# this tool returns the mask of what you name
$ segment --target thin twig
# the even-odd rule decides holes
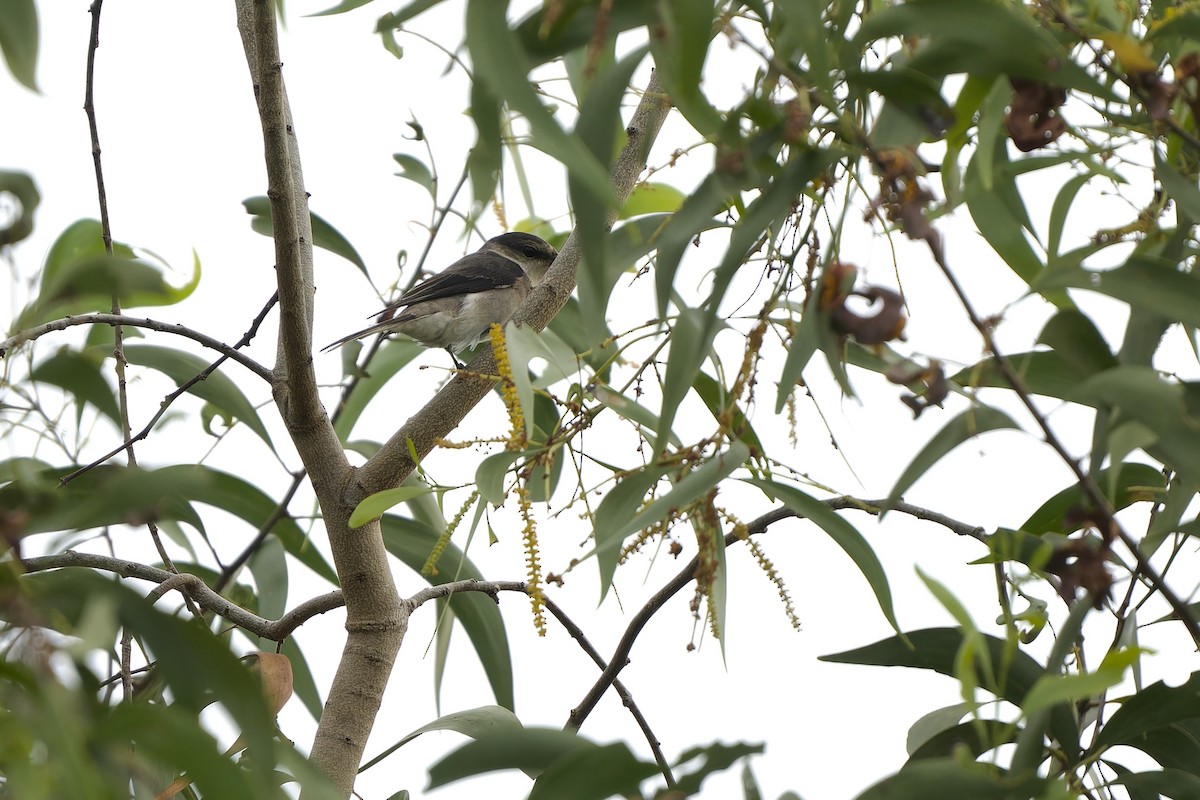
[[[629,662],[629,655],[641,630],[666,602],[694,579],[700,556],[696,556],[665,585],[649,599],[629,623],[606,667],[580,703],[570,712],[565,728],[578,729],[590,714],[607,688],[613,684],[619,673]],[[953,519],[924,508],[901,502],[893,505],[892,510],[939,524],[958,534],[980,539],[983,535],[983,529]],[[762,515],[747,524],[749,534],[763,534],[771,525],[781,520],[802,517],[790,508],[780,507]],[[822,501],[832,509],[856,509],[877,515],[882,511],[883,501],[867,501],[845,496]],[[725,536],[725,545],[730,547],[742,539],[736,532]]]
[[[669,764],[662,751],[660,742],[634,700],[630,691],[619,679],[614,679],[612,685],[642,731],[664,778],[668,789],[675,789],[677,785]],[[600,654],[590,642],[582,630],[551,598],[542,598],[545,606],[564,628],[577,642],[583,650],[603,672],[609,666]]]
[[[213,587],[216,592],[220,593],[226,588],[238,571],[258,549],[277,523],[288,514],[287,508],[302,482],[306,474],[303,470],[298,470],[292,474],[293,480],[285,494],[261,525],[255,536],[238,557],[224,568]]]
[[[132,455],[132,445],[147,438],[158,422],[166,413],[174,401],[187,392],[196,384],[206,380],[211,374],[228,360],[229,356],[223,355],[207,367],[182,384],[177,389],[165,396],[158,409],[147,424],[135,435],[127,437],[126,441],[102,456],[59,479],[59,486],[65,485],[72,480],[102,464],[122,451],[128,449]],[[248,345],[257,333],[259,327],[278,299],[275,293],[252,323],[251,327],[233,347],[236,350]]]
[[[52,332],[61,331],[74,326],[100,324],[135,327],[181,336],[192,340],[207,348],[218,352],[249,370],[270,384],[272,378],[271,371],[247,355],[212,337],[179,324],[168,323],[148,318],[140,318],[123,314],[103,313],[92,313],[69,316],[17,332],[6,339],[0,341],[0,359],[14,347],[27,341],[32,341]]]

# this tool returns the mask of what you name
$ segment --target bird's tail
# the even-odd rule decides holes
[[[364,329],[341,338],[329,344],[322,348],[321,352],[327,352],[348,342],[366,337],[372,334],[383,332],[389,330],[394,329],[396,325],[396,319],[390,319],[377,323]]]

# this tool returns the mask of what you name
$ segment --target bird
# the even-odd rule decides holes
[[[531,291],[543,278],[557,256],[555,248],[537,236],[522,232],[509,232],[490,239],[477,251],[461,258],[445,269],[412,287],[377,315],[375,324],[337,340],[323,348],[325,352],[351,341],[376,333],[399,332],[427,346],[446,349],[460,368],[456,354],[474,346],[486,338],[492,323],[504,324],[510,319]]]

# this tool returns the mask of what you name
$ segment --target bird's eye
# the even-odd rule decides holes
[[[524,254],[528,257],[532,258],[537,256],[538,252],[536,248],[532,246],[526,246],[524,249]]]

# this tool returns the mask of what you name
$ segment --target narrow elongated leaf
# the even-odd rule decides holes
[[[269,434],[253,406],[233,381],[218,369],[210,374],[205,380],[195,383],[188,391],[212,404],[225,413],[242,421],[271,448],[272,444]],[[171,348],[145,344],[129,344],[124,350],[129,363],[154,369],[168,375],[178,386],[183,384],[208,367],[210,363],[193,354]]]
[[[626,744],[619,743],[579,749],[565,754],[550,764],[538,778],[528,800],[604,800],[616,796],[636,796],[640,782],[660,772],[655,762],[642,761],[635,756]]]
[[[524,728],[507,730],[481,737],[464,745],[430,767],[430,790],[465,777],[503,769],[520,769],[532,775],[540,774],[559,759],[575,751],[596,749],[598,745],[571,732],[546,728]]]
[[[857,47],[865,47],[868,42],[891,36],[928,37],[928,41],[918,53],[920,68],[930,74],[944,75],[954,73],[1016,75],[1086,92],[1103,98],[1117,100],[1111,90],[1100,83],[1078,64],[1046,28],[1039,25],[1023,8],[993,3],[988,0],[923,0],[883,8],[867,16],[852,41]]]
[[[649,214],[672,213],[678,210],[686,199],[686,195],[676,188],[665,183],[645,181],[636,185],[620,211],[618,219],[627,219]]]
[[[541,64],[569,54],[594,42],[598,30],[605,30],[611,38],[624,31],[649,25],[656,17],[655,4],[639,0],[614,0],[602,7],[588,0],[567,0],[556,7],[540,6],[516,27],[516,33],[527,56],[533,64]]]
[[[456,620],[462,624],[482,665],[497,703],[511,710],[514,706],[512,661],[503,620],[496,602],[486,595],[475,591],[454,594],[449,601]],[[438,535],[432,527],[412,520],[386,514],[380,519],[386,549],[418,574],[437,541]],[[450,542],[441,556],[438,573],[424,578],[434,585],[457,580],[474,579],[483,580],[483,575],[458,547]]]
[[[1008,355],[1007,359],[1019,376],[1030,393],[1064,399],[1074,394],[1078,386],[1088,375],[1067,361],[1062,355],[1052,351],[1034,351]],[[1012,388],[993,358],[988,358],[955,374],[949,380],[963,387],[985,387]]]
[[[96,360],[78,352],[63,348],[49,358],[39,363],[30,374],[30,380],[57,386],[75,398],[82,412],[83,403],[88,403],[120,427],[119,410],[113,390],[104,377]]]
[[[658,18],[655,33],[651,38],[651,46],[658,74],[674,105],[702,136],[715,136],[723,121],[722,116],[705,97],[701,88],[703,68],[714,31],[714,15],[713,0],[691,0],[687,2],[654,4]]]
[[[713,318],[702,309],[686,308],[681,311],[672,328],[671,341],[663,387],[662,407],[656,432],[655,453],[661,453],[673,432],[672,427],[679,406],[690,389],[693,377],[697,374],[709,352],[716,330]]]
[[[14,78],[31,91],[38,91],[36,80],[36,68],[39,40],[38,21],[35,0],[6,0],[3,11],[0,15],[0,50]]]
[[[569,174],[607,207],[617,206],[607,168],[588,150],[577,136],[567,134],[544,105],[528,79],[530,63],[506,18],[506,4],[487,0],[468,0],[466,18],[466,42],[474,64],[476,77],[488,85],[495,96],[503,98],[506,104],[523,115],[532,127],[532,144],[569,167]]]
[[[457,732],[474,739],[491,735],[498,735],[523,729],[522,723],[510,709],[498,706],[485,706],[447,714],[407,734],[394,744],[362,766],[359,771],[364,772],[404,745],[427,732],[445,730]]]
[[[36,185],[31,176],[24,172],[5,170],[0,170],[0,192],[9,194],[17,200],[16,207],[8,211],[9,216],[0,228],[0,247],[5,247],[21,241],[29,236],[33,230],[35,213],[41,198]],[[17,0],[17,2],[29,2],[32,9],[32,0]],[[0,22],[0,28],[5,23]],[[1,40],[4,33],[0,33]]]
[[[396,173],[398,176],[414,182],[423,187],[436,201],[436,195],[434,179],[429,167],[422,161],[411,155],[396,153],[392,156],[401,168],[401,172]]]
[[[677,780],[678,790],[689,796],[700,793],[704,781],[713,774],[726,770],[739,761],[764,752],[764,745],[738,742],[729,745],[717,742],[710,745],[691,748],[681,754],[675,763],[680,767],[691,764],[700,759],[699,765],[682,774],[678,774]]]
[[[365,497],[356,507],[349,518],[349,527],[357,528],[378,517],[394,506],[407,501],[419,495],[432,492],[431,487],[409,486],[403,486],[381,491]]]
[[[821,661],[878,666],[904,666],[932,670],[950,677],[956,677],[958,654],[964,640],[963,632],[955,628],[930,628],[897,635],[858,649],[820,657]],[[986,670],[977,670],[980,687],[1019,706],[1035,683],[1045,674],[1044,668],[1024,651],[1012,648],[1006,641],[987,635],[981,635],[988,649],[990,662],[999,669],[994,684]],[[1079,755],[1079,730],[1072,710],[1063,704],[1050,709],[1050,731],[1063,748],[1069,764],[1075,763]]]
[[[852,559],[870,586],[885,617],[894,630],[900,631],[895,616],[890,587],[882,565],[867,541],[852,525],[823,503],[794,487],[763,479],[746,479],[745,481],[761,489],[767,496],[782,502],[800,517],[812,520],[834,540]]]
[[[953,757],[944,757],[910,762],[899,772],[875,784],[857,796],[855,800],[926,800],[931,797],[968,798],[975,800],[1008,800],[1015,797],[1039,797],[1047,783],[1046,779],[1035,776],[1017,780],[1011,779],[998,769],[989,765],[968,763]]]
[[[1022,710],[1028,717],[1040,710],[1060,704],[1098,696],[1103,692],[1121,682],[1128,667],[1137,659],[1139,652],[1138,648],[1128,648],[1124,650],[1108,653],[1096,671],[1080,674],[1056,675],[1044,675],[1033,686],[1022,702]]]
[[[910,754],[909,765],[915,761],[952,756],[958,751],[964,748],[976,758],[1002,745],[1014,743],[1021,728],[1016,725],[995,720],[979,719],[962,723],[940,731],[925,741]]]
[[[1055,353],[1072,367],[1076,374],[1086,376],[1117,366],[1117,361],[1104,338],[1090,318],[1078,310],[1066,309],[1059,312],[1046,323],[1038,337],[1038,342],[1054,348]]]
[[[1176,202],[1183,213],[1194,222],[1200,220],[1200,191],[1194,178],[1190,179],[1186,178],[1172,166],[1163,159],[1161,153],[1156,149],[1154,155],[1155,175],[1166,191]]]
[[[343,443],[348,441],[356,423],[369,403],[389,381],[425,349],[414,341],[403,339],[390,339],[376,354],[370,364],[369,372],[354,381],[351,391],[334,412],[334,429]]]
[[[1084,402],[1119,410],[1123,416],[1136,420],[1154,433],[1158,441],[1144,445],[1148,452],[1179,472],[1187,481],[1200,482],[1200,416],[1193,415],[1184,385],[1162,379],[1153,368],[1140,366],[1120,366],[1095,375],[1078,386],[1075,396]]]
[[[1141,737],[1163,728],[1186,720],[1200,718],[1200,672],[1194,672],[1186,682],[1178,686],[1169,686],[1160,681],[1147,687],[1121,703],[1121,707],[1112,715],[1101,729],[1096,739],[1094,752],[1100,752],[1105,748],[1120,744],[1127,744],[1137,747]]]
[[[1033,285],[1036,290],[1043,293],[1066,288],[1084,289],[1101,293],[1140,309],[1193,328],[1200,327],[1200,274],[1180,271],[1175,264],[1166,259],[1138,255],[1130,258],[1125,265],[1116,269],[1103,271],[1088,270],[1076,266],[1049,270]]]
[[[1161,498],[1166,489],[1164,477],[1160,469],[1138,463],[1122,463],[1117,470],[1115,492],[1111,479],[1114,474],[1111,468],[1104,469],[1093,476],[1096,482],[1115,510],[1120,510],[1135,502],[1152,501]],[[1040,506],[1028,520],[1020,526],[1021,530],[1034,534],[1053,533],[1068,534],[1086,525],[1086,520],[1074,520],[1067,522],[1071,509],[1086,506],[1084,491],[1076,485],[1060,491]]]
[[[255,528],[261,528],[275,512],[277,502],[257,487],[238,476],[203,465],[184,464],[163,468],[164,479],[189,486],[189,498],[221,509],[244,520]],[[271,531],[280,541],[287,552],[318,575],[337,585],[337,574],[290,515],[284,513],[272,526]]]
[[[1164,769],[1160,771],[1150,771],[1123,775],[1112,783],[1123,785],[1132,792],[1143,792],[1155,798],[1168,797],[1174,799],[1200,797],[1200,778],[1193,773],[1177,769]]]
[[[736,404],[729,404],[723,387],[713,378],[706,373],[700,372],[696,376],[692,386],[719,423],[727,413],[730,432],[748,446],[752,458],[759,456],[765,452],[762,443],[742,411]]]
[[[651,501],[635,513],[630,513],[639,506],[646,492],[667,470],[660,467],[649,467],[626,478],[605,497],[596,513],[595,533],[596,553],[601,575],[601,600],[606,595],[616,568],[621,546],[627,536],[665,519],[673,510],[681,510],[704,495],[745,462],[750,456],[749,448],[741,441],[736,441],[725,451],[716,455],[678,480],[670,490]],[[623,489],[628,483],[629,489]]]
[[[1006,413],[987,406],[979,405],[957,416],[938,432],[913,460],[901,475],[886,501],[889,508],[927,471],[951,451],[967,440],[985,432],[1005,428],[1020,429]]]
[[[621,129],[621,103],[633,74],[648,52],[648,48],[642,47],[634,50],[594,77],[582,101],[574,133],[598,163],[607,166],[613,158],[618,133]],[[608,254],[608,227],[610,205],[606,194],[595,189],[583,177],[572,173],[569,188],[583,260],[580,271],[605,274]]]
[[[310,212],[314,245],[340,256],[353,264],[370,279],[365,264],[351,243],[333,226],[317,214]],[[242,201],[247,213],[252,216],[251,227],[254,231],[269,237],[273,236],[270,202],[266,196],[255,196]]]

